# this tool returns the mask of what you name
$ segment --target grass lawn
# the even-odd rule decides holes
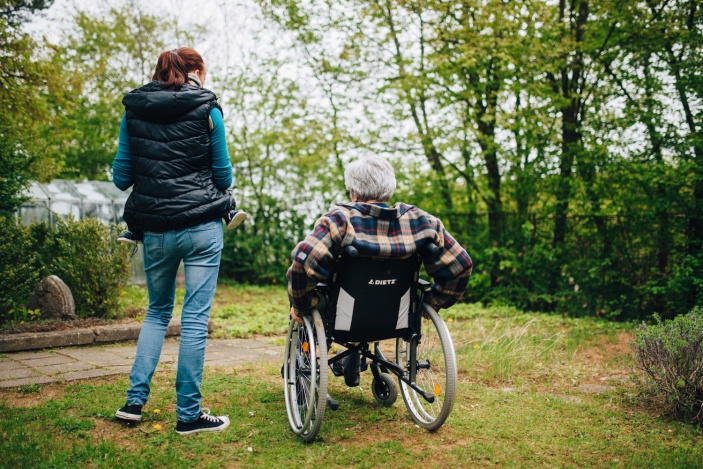
[[[326,411],[320,435],[312,445],[300,443],[288,428],[279,365],[252,364],[231,369],[206,369],[203,385],[203,406],[230,416],[233,424],[225,432],[184,437],[175,434],[174,372],[157,372],[142,424],[127,428],[113,418],[116,408],[122,405],[129,378],[121,375],[78,382],[0,391],[0,467],[477,467],[703,467],[703,436],[700,428],[667,420],[641,402],[634,384],[630,350],[632,326],[601,321],[522,313],[510,308],[484,308],[474,305],[460,305],[442,313],[453,335],[459,366],[459,392],[453,412],[441,430],[431,434],[413,425],[401,398],[390,409],[377,406],[370,391],[371,373],[363,373],[360,388],[346,388],[342,379],[330,379],[330,394],[341,402],[339,412]],[[287,301],[283,288],[223,287],[218,292],[212,315],[218,337],[271,336],[268,340],[280,342],[287,318]]]

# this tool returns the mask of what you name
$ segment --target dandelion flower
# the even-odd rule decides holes
[[[480,346],[477,344],[475,346],[474,344],[474,349],[479,349]]]
[[[156,424],[152,427],[157,430],[161,430],[162,428],[163,427],[159,424]]]
[[[160,409],[155,409],[154,408],[153,413],[157,414],[161,412]]]

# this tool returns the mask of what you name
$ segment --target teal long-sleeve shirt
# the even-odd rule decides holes
[[[213,183],[219,190],[227,190],[232,184],[232,167],[227,149],[224,122],[221,111],[214,107],[209,113],[213,123],[213,129],[210,135],[210,145],[212,160]],[[129,149],[129,137],[126,122],[126,116],[123,116],[120,126],[118,149],[113,164],[113,182],[119,189],[124,191],[133,185],[134,181],[133,169]]]

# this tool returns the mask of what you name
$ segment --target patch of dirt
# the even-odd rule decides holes
[[[65,392],[65,384],[61,383],[53,383],[49,384],[41,384],[39,391],[28,393],[19,392],[16,388],[4,388],[0,390],[0,401],[11,407],[34,407],[54,398],[62,396]]]
[[[616,342],[608,342],[602,343],[597,346],[581,350],[576,353],[576,359],[592,364],[599,363],[610,362],[616,357],[631,354],[631,349],[630,345],[634,340],[634,333],[630,332],[618,333]]]
[[[34,321],[4,325],[0,327],[0,334],[13,334],[37,332],[42,332],[61,331],[93,327],[98,326],[120,324],[126,324],[136,322],[134,318],[112,319],[90,318],[81,318],[73,320],[50,320]]]

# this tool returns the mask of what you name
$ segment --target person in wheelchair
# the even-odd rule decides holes
[[[414,206],[399,202],[391,207],[388,203],[396,187],[396,180],[393,168],[388,161],[379,156],[366,156],[353,162],[345,169],[345,183],[351,202],[338,204],[317,221],[312,231],[292,251],[292,264],[287,273],[289,298],[291,303],[290,317],[302,324],[302,317],[318,305],[319,297],[314,292],[318,282],[329,283],[334,270],[335,261],[346,246],[353,246],[360,256],[379,258],[408,258],[420,254],[427,273],[433,278],[434,284],[423,300],[437,311],[451,306],[459,300],[465,291],[472,269],[472,261],[465,249],[448,233],[439,219]],[[334,363],[332,370],[335,375],[344,375],[347,386],[359,386],[359,371],[363,364],[358,353],[351,353],[342,361]],[[431,250],[426,248],[430,243],[438,247]]]

